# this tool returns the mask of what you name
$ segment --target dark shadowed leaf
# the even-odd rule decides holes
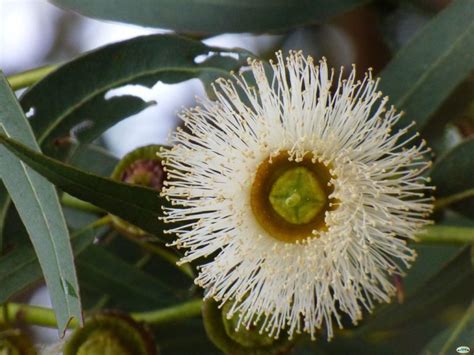
[[[261,0],[257,1],[247,0],[222,0],[218,1],[206,0],[139,0],[131,2],[125,0],[107,1],[83,0],[52,0],[56,5],[77,11],[87,16],[104,19],[137,24],[150,27],[167,28],[182,32],[213,33],[236,32],[259,32],[280,31],[301,25],[305,25],[325,21],[331,17],[347,11],[368,1],[365,0],[291,0]]]
[[[389,95],[391,104],[406,113],[399,122],[400,127],[407,125],[412,121],[416,121],[418,130],[422,129],[427,123],[430,117],[449,95],[470,73],[474,68],[473,52],[474,40],[474,2],[470,0],[455,0],[449,6],[430,21],[405,47],[401,49],[387,66],[380,74],[382,79],[380,88],[385,95]]]
[[[42,279],[42,275],[38,259],[31,245],[27,244],[22,244],[15,248],[4,256],[0,257],[0,305],[13,296],[39,281]],[[79,255],[94,240],[95,234],[93,229],[86,229],[75,233],[70,237],[74,255]]]
[[[163,200],[159,195],[157,191],[144,187],[122,183],[114,180],[87,173],[36,152],[19,143],[0,134],[0,143],[10,150],[19,157],[27,164],[64,191],[80,199],[91,203],[157,236],[162,236],[163,224],[157,219],[161,214],[161,208]]]
[[[198,318],[195,318],[184,321],[178,321],[170,324],[154,327],[156,341],[160,348],[160,353],[164,355],[181,354],[196,354],[217,355],[221,355],[223,352],[216,348],[208,338],[203,325],[202,319]],[[182,341],[184,337],[187,341]]]
[[[103,176],[110,176],[112,172],[119,160],[104,148],[96,145],[88,144],[90,145],[81,145],[76,148],[69,160],[71,164],[80,169],[95,174]]]
[[[4,227],[5,223],[4,223],[8,210],[8,208],[10,204],[10,198],[6,189],[2,181],[0,181],[0,255],[2,254],[4,247]]]
[[[470,139],[459,144],[438,159],[433,166],[431,173],[432,183],[436,186],[435,197],[440,198],[460,193],[474,188],[474,181],[473,177],[474,167],[474,139]],[[457,211],[467,216],[474,217],[474,198],[469,199],[452,205]]]
[[[458,322],[451,327],[445,330],[432,339],[430,342],[421,353],[420,355],[432,355],[436,354],[443,355],[447,355],[457,353],[462,353],[457,349],[462,346],[470,348],[472,352],[474,348],[474,303],[471,303],[467,310],[463,310],[464,314]]]
[[[395,300],[393,304],[383,305],[376,309],[373,315],[367,317],[362,325],[351,330],[343,331],[336,341],[320,344],[329,354],[348,353],[356,355],[381,354],[418,354],[434,335],[453,323],[452,314],[459,314],[458,309],[465,309],[466,305],[471,302],[474,289],[474,280],[472,268],[470,262],[469,248],[463,248],[434,275],[424,282],[420,282],[417,288],[405,300],[404,304],[397,304]]]
[[[133,305],[148,306],[151,308],[169,305],[175,303],[177,299],[172,290],[157,279],[132,265],[126,262],[99,246],[91,246],[77,259],[79,279],[88,288],[109,296],[115,300],[120,300],[122,305],[126,305],[129,310],[133,310]]]
[[[69,240],[69,235],[54,186],[33,170],[26,166],[13,154],[1,145],[0,150],[0,172],[2,180],[6,187],[27,230],[41,265],[58,321],[58,325],[62,333],[71,318],[81,319],[81,305],[78,295],[79,291],[71,247]],[[38,154],[39,148],[29,125],[18,103],[5,78],[0,72],[0,131],[28,145],[31,152]]]
[[[437,274],[432,277],[426,282],[419,284],[417,290],[412,293],[403,304],[386,306],[377,313],[372,321],[367,325],[369,329],[382,329],[399,328],[411,322],[419,321],[423,318],[431,318],[440,306],[451,301],[446,295],[457,288],[462,285],[463,292],[458,294],[471,295],[474,288],[473,277],[473,272],[470,264],[469,247],[464,247],[450,260],[441,268]]]

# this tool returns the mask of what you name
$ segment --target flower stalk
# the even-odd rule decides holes
[[[40,67],[12,75],[7,78],[13,90],[17,90],[31,86],[56,69],[57,69],[58,65],[49,65]]]
[[[104,213],[105,211],[98,207],[92,204],[79,199],[66,193],[64,193],[61,197],[61,203],[65,206],[87,212],[98,213]]]
[[[446,226],[437,225],[431,226],[425,228],[423,232],[419,233],[416,237],[420,243],[433,244],[459,244],[474,243],[474,228],[470,227],[454,226]]]
[[[10,322],[19,321],[32,325],[36,325],[45,327],[56,328],[57,324],[56,318],[53,310],[49,308],[11,302],[3,305],[0,311],[0,324],[5,324]],[[169,307],[147,312],[143,312],[131,313],[130,316],[136,321],[157,325],[179,320],[182,320],[200,315],[201,311],[202,299],[193,300]],[[68,324],[68,328],[76,328],[79,323],[74,317]]]

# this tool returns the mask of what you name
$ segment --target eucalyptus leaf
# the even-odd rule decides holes
[[[0,254],[1,256],[4,248],[4,223],[8,210],[8,208],[10,204],[10,198],[2,180],[0,180]]]
[[[457,349],[462,346],[474,349],[474,303],[472,303],[464,313],[463,317],[455,324],[451,327],[445,330],[432,339],[430,342],[421,353],[423,355],[429,355],[434,354],[445,355],[452,354],[456,351],[458,353]]]
[[[120,160],[114,156],[104,148],[93,144],[88,144],[86,145],[81,145],[74,149],[73,153],[69,160],[71,164],[80,169],[97,175],[106,176],[110,176],[113,170]]]
[[[24,244],[19,246],[0,258],[0,304],[6,302],[13,296],[41,280],[43,275],[42,274],[39,262],[34,250],[29,244]],[[95,236],[94,229],[84,229],[72,235],[71,240],[74,255],[78,255],[85,250],[85,248],[93,242]]]
[[[109,90],[130,84],[152,86],[159,81],[166,83],[175,83],[194,78],[198,78],[207,82],[228,74],[231,69],[235,69],[244,64],[250,53],[240,50],[230,50],[207,46],[200,42],[173,35],[150,35],[108,45],[84,55],[63,65],[25,92],[21,99],[21,104],[25,112],[31,112],[30,123],[45,154],[50,155],[61,148],[61,142],[71,139],[86,143],[98,137],[104,131],[122,119],[142,110],[155,102],[145,102],[141,99],[131,95],[105,97]],[[212,59],[219,56],[219,62]]]
[[[191,279],[174,263],[164,259],[163,256],[155,252],[147,252],[140,243],[132,243],[128,237],[118,236],[115,238],[111,238],[104,247],[108,251],[129,264],[137,265],[137,263],[141,264],[141,261],[144,257],[144,253],[149,256],[148,260],[139,268],[150,275],[155,275],[163,283],[172,288],[174,293],[183,299],[187,299],[193,295],[190,289],[197,290],[190,287]],[[156,243],[149,242],[158,248],[162,248],[172,254],[173,250],[168,248],[164,245],[160,245]]]
[[[383,307],[376,313],[374,318],[367,324],[368,330],[398,328],[415,320],[420,321],[424,318],[431,318],[437,309],[441,309],[440,304],[448,303],[454,299],[445,296],[451,292],[449,291],[457,290],[460,296],[464,295],[470,296],[474,291],[473,272],[470,264],[469,247],[464,247],[450,260],[441,268],[437,274],[430,278],[427,282],[419,284],[418,290],[411,295],[402,305],[390,305]],[[462,293],[458,291],[462,289]]]
[[[329,343],[322,342],[320,346],[330,354],[335,353],[350,353],[355,355],[384,354],[418,354],[433,336],[453,323],[452,314],[472,301],[474,290],[474,275],[470,262],[469,248],[466,247],[462,249],[441,267],[437,273],[424,282],[420,282],[416,290],[407,295],[403,304],[395,304],[382,305],[375,309],[374,314],[365,318],[364,323],[353,329],[343,330],[337,340]]]
[[[31,113],[30,123],[44,153],[60,159],[69,158],[72,145],[77,145],[77,141],[87,143],[98,137],[105,130],[119,121],[148,107],[155,102],[145,102],[140,98],[128,95],[117,97],[105,98],[107,92],[112,89],[129,84],[135,84],[151,86],[160,80],[166,83],[174,83],[197,77],[207,84],[220,76],[226,76],[230,70],[240,67],[250,53],[239,50],[228,50],[204,45],[200,42],[176,36],[166,35],[152,35],[129,40],[105,46],[82,56],[63,65],[25,92],[20,100],[25,112]],[[0,194],[0,211],[7,210],[9,203],[9,198],[4,199]],[[4,217],[0,212],[0,226]]]
[[[70,164],[84,171],[103,176],[109,176],[118,162],[117,158],[103,148],[99,146],[91,144],[71,144],[70,154],[67,160]],[[63,204],[65,217],[70,228],[80,228],[85,225],[92,222],[102,211],[97,208],[93,209],[88,206],[79,207],[84,202],[78,199],[78,203],[71,205],[71,201],[77,199],[65,193],[60,197]],[[84,303],[84,298],[81,299]],[[90,207],[96,207],[91,205]]]
[[[161,236],[163,232],[163,225],[158,218],[161,214],[161,207],[164,199],[160,198],[159,193],[155,190],[143,186],[125,184],[111,179],[90,174],[36,152],[19,143],[0,134],[0,143],[10,150],[30,166],[64,191],[75,197],[93,204],[157,236]]]
[[[336,15],[341,14],[367,2],[366,0],[309,0],[261,0],[257,1],[247,0],[222,0],[218,1],[206,0],[138,0],[132,3],[126,0],[106,1],[84,0],[51,0],[58,6],[74,10],[91,17],[135,24],[151,27],[167,28],[180,32],[213,33],[236,32],[259,32],[280,31],[303,25],[307,25],[324,21]]]
[[[119,300],[121,305],[121,309],[135,310],[139,307],[148,307],[152,308],[170,305],[179,301],[171,289],[154,277],[126,262],[99,246],[90,246],[78,259],[78,272],[81,283],[88,288],[109,296],[116,301]]]
[[[449,95],[471,72],[474,68],[474,62],[472,53],[474,46],[474,2],[470,0],[454,0],[448,7],[436,16],[398,52],[392,60],[380,74],[382,79],[380,88],[384,94],[390,96],[390,103],[399,109],[404,110],[405,114],[398,124],[401,128],[414,120],[417,124],[416,128],[420,130],[427,124],[431,116]]]
[[[421,290],[419,289],[431,279],[437,275],[454,258],[459,254],[463,247],[458,245],[446,245],[442,246],[417,243],[412,245],[417,254],[417,258],[410,269],[406,271],[407,275],[402,279],[405,296],[407,298],[411,297]]]
[[[193,318],[183,322],[175,322],[170,324],[154,327],[155,333],[155,341],[159,344],[160,354],[166,355],[179,354],[196,354],[217,355],[221,355],[223,352],[216,348],[214,344],[207,337],[203,324],[202,319]],[[187,341],[182,341],[184,337]]]
[[[25,165],[14,155],[2,146],[0,150],[0,172],[2,180],[12,199],[27,230],[41,265],[58,321],[59,329],[62,333],[71,318],[82,319],[80,298],[78,297],[79,289],[73,260],[73,256],[69,240],[69,235],[54,186],[34,171]],[[29,125],[17,101],[4,76],[0,72],[0,131],[28,145],[31,152],[38,154],[39,148]]]
[[[15,247],[22,244],[31,244],[30,238],[26,229],[16,209],[13,204],[10,204],[11,207],[8,210],[5,218],[5,222],[3,226],[4,232],[4,253],[1,255],[5,254]]]
[[[473,177],[474,167],[474,139],[469,139],[459,144],[439,158],[433,166],[431,173],[432,183],[436,186],[435,195],[438,199],[463,192],[474,188],[474,181]],[[457,211],[467,216],[474,217],[474,199],[472,198],[453,205]]]

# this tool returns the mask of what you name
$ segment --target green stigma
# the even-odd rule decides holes
[[[300,166],[288,170],[278,177],[272,186],[268,197],[271,205],[278,215],[288,222],[294,224],[304,224],[310,222],[327,205],[327,198],[326,193],[314,173],[305,167]]]

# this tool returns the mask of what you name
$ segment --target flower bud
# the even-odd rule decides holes
[[[64,348],[64,355],[152,355],[158,353],[151,333],[142,325],[136,322],[128,316],[117,312],[109,312],[111,311],[96,314],[87,319],[84,327],[76,330],[66,342]]]
[[[110,178],[131,184],[145,186],[157,190],[158,192],[162,189],[165,173],[162,166],[161,159],[158,154],[161,148],[159,145],[148,145],[134,150],[123,157],[113,171]],[[148,234],[141,229],[117,217],[112,215],[112,221],[115,228],[130,237],[144,237]]]
[[[259,322],[248,328],[241,326],[237,328],[238,322],[238,315],[234,315],[229,319],[227,315],[232,305],[231,303],[226,303],[223,307],[219,308],[217,303],[212,300],[206,300],[203,305],[202,312],[204,325],[208,336],[215,346],[227,354],[238,355],[259,355],[284,354],[288,352],[293,344],[293,342],[288,340],[286,337],[278,339],[273,338],[259,332],[260,326]]]
[[[32,343],[28,337],[18,329],[7,328],[0,326],[0,354],[11,355],[36,355],[37,353]]]

